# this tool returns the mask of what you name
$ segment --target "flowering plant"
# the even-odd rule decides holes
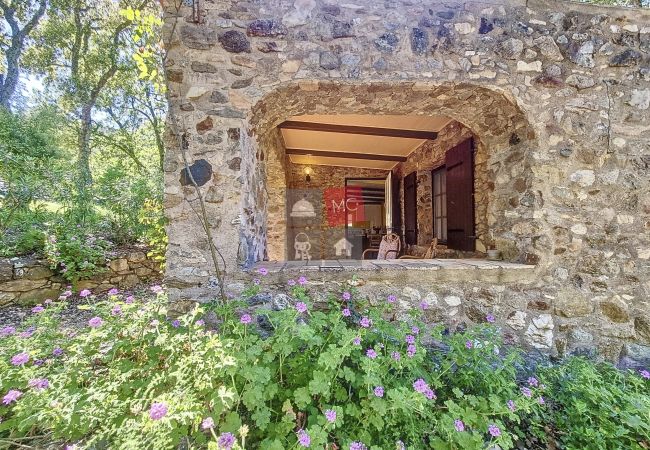
[[[47,237],[45,244],[45,253],[51,268],[56,270],[68,281],[75,282],[83,278],[89,277],[105,269],[107,251],[112,247],[112,243],[101,237],[76,229],[71,232],[65,231],[53,234]]]
[[[339,292],[330,294],[326,302],[313,303],[304,283],[289,284],[293,304],[251,309],[245,298],[222,305],[199,307],[180,317],[168,320],[166,295],[155,288],[156,298],[145,302],[123,299],[118,290],[105,300],[82,306],[90,317],[82,329],[63,329],[58,319],[65,302],[50,304],[32,315],[20,328],[0,328],[0,440],[45,447],[53,442],[92,448],[176,448],[180,445],[196,448],[221,449],[263,448],[267,449],[314,448],[366,449],[418,448],[480,449],[488,447],[510,448],[533,439],[539,444],[550,439],[544,427],[568,423],[554,414],[569,406],[557,405],[554,395],[559,372],[523,373],[520,354],[503,347],[498,329],[488,324],[449,334],[443,327],[422,324],[415,309],[397,323],[386,320],[396,312],[394,302],[372,307],[359,300],[352,288],[346,301]],[[636,398],[623,426],[628,438],[649,442],[642,407],[649,406],[648,381],[638,374],[623,374],[624,393]],[[208,319],[219,327],[218,332],[206,329]]]

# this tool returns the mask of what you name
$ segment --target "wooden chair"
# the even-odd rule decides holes
[[[398,257],[401,250],[401,241],[399,236],[394,233],[389,233],[382,238],[379,248],[369,248],[364,251],[362,255],[362,259],[369,259],[366,254],[373,253],[377,253],[376,259],[381,259],[385,260],[394,259]]]
[[[424,256],[422,257],[411,255],[404,255],[399,257],[399,259],[432,259],[436,257],[437,253],[438,239],[434,238],[431,243]]]

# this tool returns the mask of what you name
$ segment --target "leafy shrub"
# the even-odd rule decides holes
[[[48,236],[45,245],[45,253],[51,268],[56,270],[68,281],[75,282],[80,279],[89,277],[104,270],[107,259],[107,252],[112,246],[112,242],[88,232],[80,228],[71,227],[70,232],[67,227],[63,226],[54,233]]]
[[[554,413],[548,417],[563,448],[576,449],[590,448],[605,449],[621,448],[632,449],[648,448],[650,441],[650,406],[649,383],[637,376],[630,376],[607,363],[595,364],[581,358],[571,358],[561,365],[549,368],[543,371],[540,377],[552,393],[551,403]]]
[[[168,242],[168,238],[165,227],[167,222],[163,211],[162,202],[152,199],[146,199],[139,213],[138,218],[139,222],[144,226],[143,235],[143,239],[150,249],[147,256],[150,257],[164,268],[165,256]]]
[[[299,282],[291,291],[295,301],[280,310],[242,311],[243,301],[206,309],[200,307],[173,321],[167,320],[164,294],[141,305],[119,295],[85,306],[94,316],[80,332],[61,330],[56,316],[64,304],[51,305],[30,317],[22,333],[7,329],[0,351],[0,392],[6,404],[0,407],[0,440],[45,446],[42,436],[59,443],[76,442],[88,448],[174,448],[180,444],[193,448],[323,448],[360,449],[429,448],[454,449],[511,448],[533,426],[531,419],[566,427],[561,431],[570,435],[573,422],[554,420],[554,410],[541,403],[545,397],[571,404],[571,395],[556,397],[554,372],[546,373],[548,386],[535,378],[518,380],[515,366],[521,362],[519,356],[503,347],[497,330],[487,324],[460,333],[446,335],[441,328],[422,325],[414,311],[404,323],[391,323],[383,318],[394,315],[393,302],[374,308],[355,301],[353,292],[331,293],[328,305],[311,303]],[[648,402],[647,383],[634,374],[607,378],[613,383],[639,386],[633,393]],[[615,397],[599,396],[602,411],[629,394],[622,388]],[[629,426],[630,437],[648,443],[646,428]],[[219,334],[206,330],[203,317],[219,325]],[[605,416],[600,421],[611,426],[619,417]]]

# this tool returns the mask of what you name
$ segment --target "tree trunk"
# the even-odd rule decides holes
[[[87,104],[82,107],[82,111],[80,121],[80,129],[78,139],[77,178],[77,186],[78,204],[80,208],[81,218],[84,222],[90,212],[91,204],[91,195],[90,190],[92,183],[92,175],[90,167],[90,140],[92,121],[92,114],[93,104]]]

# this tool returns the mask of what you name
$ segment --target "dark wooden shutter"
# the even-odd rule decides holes
[[[458,250],[475,251],[474,220],[474,190],[473,176],[474,168],[472,139],[469,139],[446,152],[445,163],[447,172],[446,176],[447,194],[447,244],[449,248]]]
[[[404,216],[405,238],[405,245],[413,245],[417,244],[417,175],[415,171],[404,178]]]
[[[392,193],[392,232],[396,233],[403,239],[402,220],[402,210],[400,198],[400,188],[401,182],[400,178],[393,173],[391,179],[392,187],[391,185]]]

